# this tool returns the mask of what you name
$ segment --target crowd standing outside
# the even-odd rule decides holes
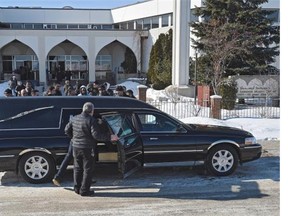
[[[20,80],[18,81],[15,76],[12,76],[8,83],[9,88],[12,92],[12,96],[37,96],[41,95],[46,96],[118,96],[136,98],[131,89],[126,90],[126,87],[121,85],[117,85],[114,91],[110,89],[110,84],[106,82],[102,84],[100,84],[96,81],[87,85],[82,85],[84,84],[79,85],[79,81],[76,81],[76,83],[73,87],[71,80],[66,79],[63,86],[57,82],[53,84],[48,86],[44,92],[38,90],[33,88],[32,82],[28,80],[24,83]]]
[[[92,102],[88,102],[83,105],[82,113],[73,117],[65,127],[65,133],[71,138],[73,151],[74,161],[74,192],[83,196],[92,196],[95,192],[90,190],[92,180],[94,163],[94,151],[97,141],[111,141],[113,142],[119,140],[118,136],[113,134],[108,133],[101,133],[101,130],[96,120],[93,116],[94,112],[94,106]]]

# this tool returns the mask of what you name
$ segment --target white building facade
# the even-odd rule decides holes
[[[130,77],[145,76],[148,70],[150,53],[152,46],[161,33],[166,33],[173,25],[173,18],[174,2],[179,0],[150,0],[113,9],[75,9],[70,7],[58,8],[22,8],[14,7],[0,8],[0,80],[6,80],[13,74],[17,74],[21,80],[35,80],[41,83],[46,83],[50,81],[61,81],[67,78],[89,82],[97,81],[101,82],[106,81],[116,84]],[[134,72],[126,73],[122,66],[127,52],[133,53],[137,64]],[[273,14],[275,23],[279,25],[279,0],[271,0],[263,6],[264,9],[276,11]],[[201,0],[191,0],[191,14],[194,7],[203,5]],[[199,18],[191,15],[190,20],[195,21]],[[194,51],[190,49],[190,55],[194,56]],[[279,68],[279,60],[275,66]]]

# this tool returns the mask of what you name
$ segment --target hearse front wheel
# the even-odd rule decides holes
[[[219,146],[213,147],[209,152],[206,161],[206,168],[210,174],[218,176],[226,176],[232,174],[236,169],[238,165],[238,155],[235,149],[232,147],[228,145],[221,145]]]
[[[50,181],[55,173],[55,167],[53,159],[48,154],[41,152],[32,152],[24,155],[21,159],[19,163],[19,169],[20,173],[24,180],[25,180],[30,183],[37,184],[46,182]]]

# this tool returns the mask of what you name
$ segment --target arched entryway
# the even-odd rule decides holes
[[[103,47],[99,52],[96,58],[95,65],[95,80],[100,83],[106,81],[112,84],[120,83],[125,80],[131,77],[137,77],[137,61],[135,55],[131,49],[127,46],[120,42],[116,40]]]
[[[83,82],[88,81],[89,77],[88,66],[88,59],[86,54],[83,49],[68,40],[65,40],[57,45],[53,48],[51,50],[48,54],[46,64],[47,79],[48,83],[55,82],[61,83],[63,81],[67,79],[70,80],[79,80]]]
[[[17,40],[14,40],[9,43],[0,49],[0,70],[1,80],[9,80],[14,74],[18,80],[24,81],[29,80],[39,82],[39,62],[36,54],[30,47],[23,43]]]

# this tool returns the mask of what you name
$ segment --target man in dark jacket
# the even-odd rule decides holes
[[[94,194],[94,191],[90,191],[90,188],[92,180],[94,159],[94,154],[93,150],[97,144],[97,140],[106,141],[117,141],[118,139],[117,135],[111,135],[107,132],[108,133],[101,133],[99,126],[96,120],[93,116],[94,112],[94,104],[88,102],[83,105],[82,113],[72,118],[65,128],[65,133],[72,139],[74,162],[74,191],[82,196],[90,196]]]

